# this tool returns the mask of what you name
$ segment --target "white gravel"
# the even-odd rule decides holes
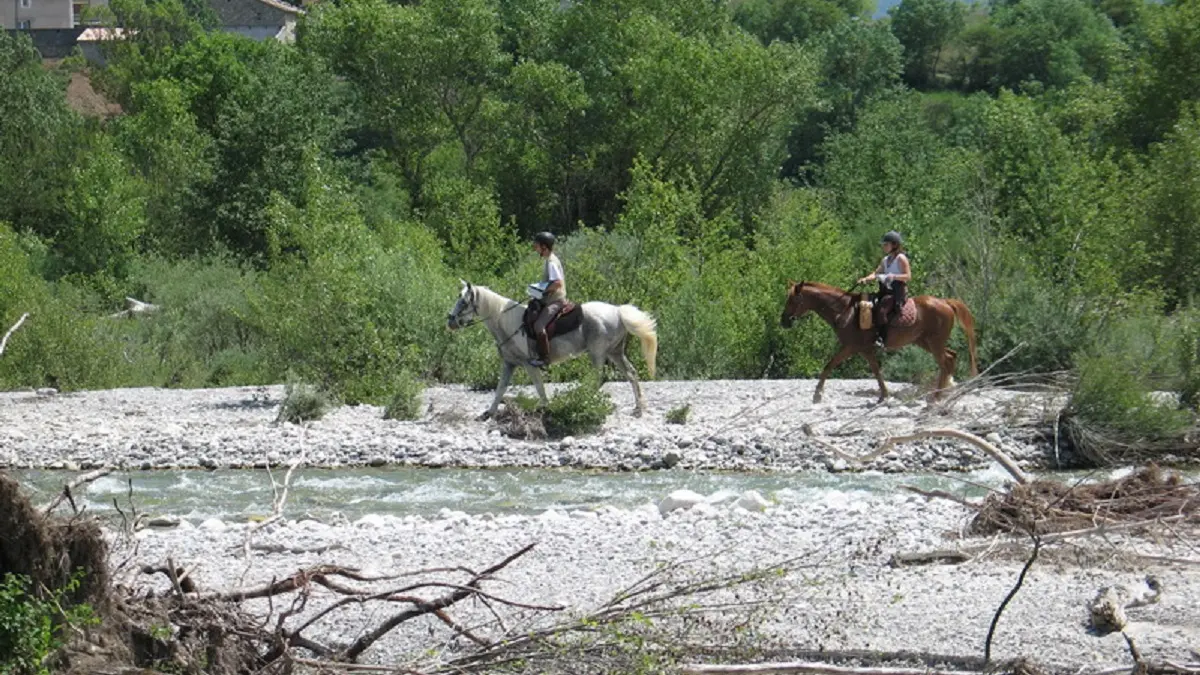
[[[781,605],[765,624],[763,639],[800,649],[871,649],[978,655],[998,602],[1010,591],[1022,561],[993,555],[960,565],[890,568],[892,554],[952,546],[970,513],[963,506],[908,494],[868,496],[831,490],[807,504],[767,505],[764,512],[745,509],[726,499],[661,514],[657,506],[668,494],[647,495],[642,508],[599,507],[570,513],[554,510],[538,515],[469,515],[450,511],[426,517],[365,516],[356,522],[285,521],[270,526],[255,536],[256,544],[279,544],[286,552],[252,552],[248,572],[241,554],[247,523],[211,521],[142,531],[132,564],[158,563],[169,557],[184,565],[196,564],[195,578],[203,589],[234,588],[245,574],[246,584],[268,581],[320,560],[388,574],[453,564],[482,569],[529,543],[538,545],[503,573],[494,591],[506,597],[536,603],[562,603],[575,612],[595,607],[657,563],[680,556],[699,557],[701,571],[731,571],[798,555],[807,565],[781,581]],[[304,457],[311,465],[562,466],[648,470],[673,464],[673,472],[689,469],[809,471],[856,469],[827,449],[859,454],[875,447],[882,437],[930,427],[962,427],[989,437],[1029,468],[1052,467],[1057,459],[1050,425],[1061,402],[1029,394],[993,391],[964,398],[949,416],[934,415],[921,403],[873,407],[874,382],[829,381],[822,405],[811,404],[813,381],[653,382],[646,385],[649,413],[636,420],[627,383],[605,385],[619,407],[601,435],[558,442],[516,442],[498,435],[493,424],[473,421],[491,394],[440,386],[427,392],[425,417],[416,423],[384,421],[375,406],[344,407],[306,429],[274,423],[282,387],[182,390],[139,389],[42,396],[31,392],[0,393],[0,466],[77,469],[110,464],[128,468],[252,466]],[[1129,610],[1131,628],[1146,658],[1187,661],[1200,648],[1200,567],[1126,556],[1129,550],[1164,557],[1200,559],[1186,533],[1156,542],[1112,539],[1050,548],[1033,569],[999,625],[993,655],[998,658],[1025,656],[1064,668],[1131,662],[1121,635],[1093,636],[1086,632],[1087,602],[1106,584],[1138,585],[1152,573],[1165,589],[1159,604]],[[863,468],[896,471],[988,467],[976,451],[949,440],[908,444]],[[365,660],[392,663],[450,636],[440,623],[392,637],[367,653]],[[349,640],[386,614],[366,608],[325,629],[321,638]],[[691,421],[671,426],[663,421],[668,409],[691,404]],[[138,576],[136,583],[165,589],[165,579]],[[742,506],[762,509],[762,501],[740,494]],[[329,599],[319,594],[309,614]]]
[[[882,438],[922,428],[952,426],[984,433],[1027,468],[1056,468],[1072,461],[1068,451],[1054,448],[1053,421],[1063,402],[1050,396],[1004,391],[987,391],[959,399],[948,415],[937,414],[921,400],[905,400],[905,385],[891,384],[897,395],[884,406],[875,406],[875,382],[866,380],[830,380],[823,404],[811,403],[814,380],[763,381],[663,381],[644,384],[649,408],[642,418],[633,418],[631,389],[623,380],[604,385],[618,407],[599,435],[555,441],[516,441],[501,435],[494,422],[474,421],[490,402],[491,394],[453,386],[430,388],[425,394],[423,419],[411,422],[385,420],[378,406],[345,406],[304,427],[274,423],[284,394],[282,386],[189,390],[146,388],[50,395],[27,392],[0,393],[0,467],[57,468],[116,466],[132,469],[246,467],[276,464],[303,455],[309,465],[405,465],[473,467],[568,467],[628,470],[675,466],[687,469],[754,470],[969,470],[987,467],[990,461],[959,441],[930,440],[905,444],[868,464],[854,465],[830,451],[830,445],[855,456],[876,448]],[[684,425],[667,424],[666,412],[689,404],[689,421]]]

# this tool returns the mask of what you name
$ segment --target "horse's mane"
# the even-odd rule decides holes
[[[477,311],[482,316],[489,317],[497,315],[505,310],[513,304],[519,304],[519,303],[496,292],[485,286],[477,285],[471,285],[475,293]]]
[[[796,285],[803,287],[811,287],[823,292],[840,296],[853,295],[850,292],[841,288],[820,282],[814,281],[803,281]]]

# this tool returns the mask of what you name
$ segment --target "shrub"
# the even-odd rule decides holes
[[[1188,426],[1192,420],[1190,413],[1179,409],[1174,400],[1164,401],[1161,395],[1152,394],[1157,384],[1174,380],[1178,340],[1171,334],[1169,322],[1155,316],[1122,320],[1106,328],[1094,343],[1077,357],[1077,380],[1071,393],[1071,412],[1081,422],[1122,438],[1151,440],[1176,435]]]
[[[600,430],[607,418],[615,409],[610,396],[602,390],[597,379],[587,378],[563,392],[552,396],[544,412],[543,417],[547,435],[553,438],[589,434]]]
[[[383,415],[384,419],[401,420],[411,420],[418,419],[421,414],[422,393],[424,388],[423,383],[412,375],[409,371],[403,370],[397,376],[394,391],[388,403],[385,407]]]
[[[685,404],[685,405],[674,408],[667,412],[665,416],[665,421],[670,424],[679,424],[681,425],[686,423],[690,414],[690,404]]]
[[[328,393],[316,386],[293,380],[288,382],[285,388],[285,397],[276,420],[278,422],[287,422],[298,424],[308,421],[321,419],[333,406],[333,401]]]
[[[96,623],[91,607],[86,604],[70,605],[67,597],[78,588],[82,575],[81,571],[75,575],[65,588],[55,589],[48,598],[39,597],[32,589],[32,581],[26,576],[6,573],[0,581],[0,673],[16,675],[46,675],[50,672],[47,662],[48,657],[63,644],[62,636],[68,625],[80,625]]]

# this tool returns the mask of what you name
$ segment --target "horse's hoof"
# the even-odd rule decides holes
[[[490,411],[486,411],[478,416],[476,421],[486,421],[491,418],[493,413]]]
[[[813,395],[813,403],[815,404],[819,404],[822,402],[823,398],[822,393],[818,393]]]
[[[643,416],[644,410],[640,408],[635,408],[632,414],[634,418],[640,418]]]

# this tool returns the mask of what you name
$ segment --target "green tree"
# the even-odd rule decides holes
[[[742,0],[733,6],[733,20],[747,31],[759,38],[765,45],[777,40],[798,43],[816,36],[853,17],[864,17],[867,8],[861,0]]]
[[[63,200],[70,181],[69,169],[76,157],[78,141],[83,132],[82,119],[65,104],[66,81],[60,74],[45,68],[29,37],[21,32],[4,32],[0,37],[0,221],[8,221],[19,229],[33,231],[46,236],[57,230],[65,217]]]
[[[955,38],[965,25],[966,5],[958,0],[904,0],[889,10],[891,31],[904,47],[905,71],[905,80],[911,87],[926,88],[934,86],[943,49]]]
[[[1123,126],[1132,145],[1141,148],[1164,138],[1180,116],[1183,105],[1188,102],[1200,100],[1200,0],[1178,0],[1160,5],[1147,5],[1141,58],[1128,84],[1128,105]]]

